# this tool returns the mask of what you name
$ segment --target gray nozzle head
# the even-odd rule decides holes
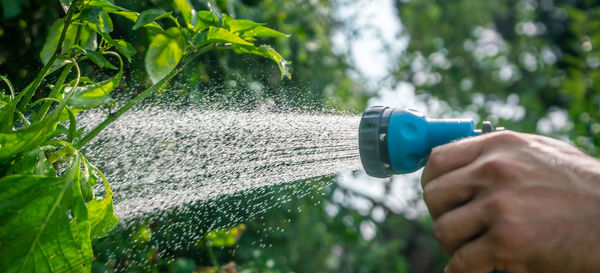
[[[387,142],[388,136],[388,129],[389,119],[393,111],[391,107],[375,106],[367,109],[362,116],[359,128],[359,151],[363,167],[368,175],[380,178],[385,178],[393,175],[393,170],[391,166]]]

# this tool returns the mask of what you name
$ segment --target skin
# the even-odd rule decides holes
[[[551,138],[508,131],[503,131],[458,141],[433,149],[422,177],[425,201],[434,220],[433,235],[451,258],[445,273],[488,273],[495,269],[512,273],[531,272],[600,272],[600,162],[568,144]]]

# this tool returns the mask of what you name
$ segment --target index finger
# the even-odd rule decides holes
[[[434,179],[446,173],[465,166],[469,164],[479,157],[492,145],[501,145],[521,137],[517,133],[510,131],[500,131],[479,136],[462,139],[445,145],[439,146],[433,149],[429,157],[422,176],[421,181],[423,187]]]

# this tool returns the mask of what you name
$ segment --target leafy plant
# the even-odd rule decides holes
[[[118,220],[113,212],[112,191],[102,172],[91,164],[79,150],[124,113],[149,96],[167,85],[190,61],[212,49],[225,49],[262,56],[275,61],[279,66],[282,76],[290,77],[285,59],[270,46],[254,44],[262,37],[289,37],[261,24],[246,20],[239,20],[215,11],[197,11],[185,0],[175,0],[174,3],[183,18],[174,17],[172,12],[152,9],[140,13],[115,5],[112,0],[59,0],[66,14],[50,26],[46,41],[40,53],[40,58],[44,66],[34,80],[21,91],[17,93],[8,78],[0,76],[8,88],[0,94],[0,205],[0,272],[90,272],[93,255],[91,245],[93,239],[102,237],[117,225]],[[123,57],[129,61],[136,51],[129,42],[111,37],[114,16],[121,16],[131,21],[133,30],[143,28],[154,34],[145,57],[145,67],[153,84],[130,101],[124,102],[116,112],[109,112],[114,100],[110,95],[119,85],[123,76]],[[110,113],[106,119],[87,133],[77,125],[77,114],[92,108],[102,108]],[[114,76],[102,81],[96,81],[82,75],[79,63],[89,61],[101,69],[116,70]],[[45,97],[32,102],[38,90],[49,75],[60,71]],[[106,192],[103,197],[95,196],[93,189],[100,178]]]
[[[199,247],[205,247],[206,249],[212,264],[212,266],[208,267],[201,271],[206,273],[215,272],[222,272],[224,268],[231,267],[235,268],[236,267],[235,263],[231,262],[223,267],[220,265],[213,251],[213,247],[219,248],[232,247],[236,245],[246,228],[246,224],[240,224],[240,225],[227,229],[217,229],[211,230],[205,234],[198,244]]]

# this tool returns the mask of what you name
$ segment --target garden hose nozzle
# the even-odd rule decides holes
[[[435,147],[463,138],[481,135],[495,130],[489,121],[484,122],[481,130],[476,130],[474,121],[469,119],[428,119],[420,112],[410,109],[406,110],[380,106],[374,106],[366,110],[362,117],[359,128],[359,150],[362,164],[367,174],[374,177],[383,178],[389,177],[395,174],[404,174],[416,171],[424,166],[431,151]]]

